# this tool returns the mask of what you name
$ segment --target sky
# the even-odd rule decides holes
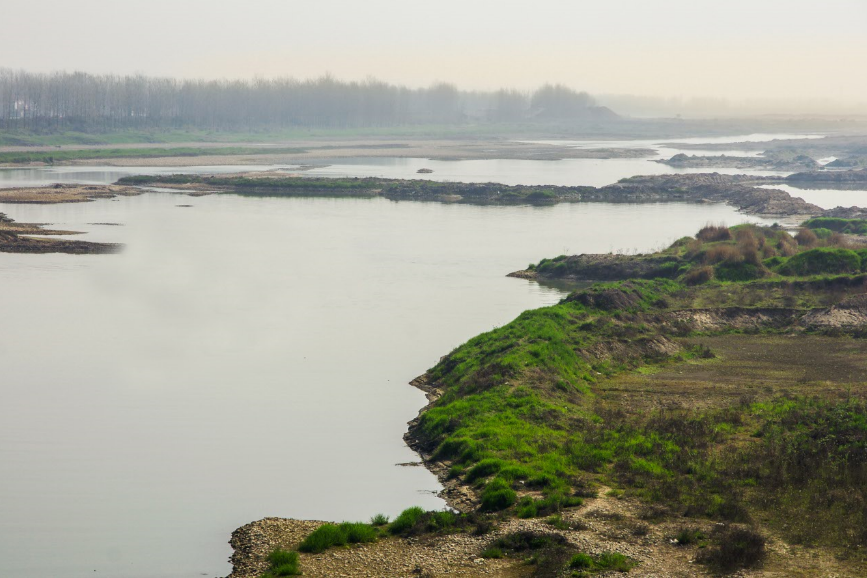
[[[510,87],[526,90],[551,81],[596,94],[633,94],[664,97],[720,97],[730,99],[818,99],[841,102],[867,102],[867,0],[730,0],[722,1],[682,0],[521,0],[379,0],[353,1],[315,0],[42,0],[38,3],[7,1],[0,12],[0,67],[46,72],[79,70],[97,73],[142,74],[183,78],[319,77],[327,72],[341,79],[377,78],[414,87],[445,80],[470,89]]]

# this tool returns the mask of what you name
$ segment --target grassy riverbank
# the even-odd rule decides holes
[[[377,571],[390,572],[409,560],[423,576],[448,569],[464,576],[588,576],[613,570],[644,575],[693,576],[738,573],[743,576],[798,575],[861,576],[867,567],[867,301],[864,254],[847,248],[847,238],[816,235],[805,230],[793,237],[778,228],[710,227],[662,252],[685,259],[665,278],[616,280],[576,291],[557,305],[526,312],[509,324],[475,337],[451,352],[416,382],[432,401],[410,425],[407,440],[445,484],[445,496],[464,511],[459,515],[409,509],[391,526],[381,518],[368,524],[320,525],[315,533],[301,522],[271,519],[245,526],[233,535],[238,578],[267,570],[265,557],[273,546],[300,550],[300,570],[312,576],[353,575],[352,564],[370,562]],[[722,280],[715,274],[695,280],[695,269],[720,265],[713,256],[722,251],[734,263],[757,263],[763,274]],[[856,229],[858,224],[814,220],[813,229]],[[773,251],[785,250],[785,255],[764,256],[760,238]],[[838,251],[848,251],[858,262],[838,258]],[[793,264],[811,263],[805,271]]]
[[[411,426],[410,439],[429,461],[448,464],[448,477],[472,489],[480,511],[503,511],[520,518],[547,515],[601,485],[614,488],[666,516],[702,518],[751,527],[757,535],[774,533],[787,542],[831,549],[858,565],[867,563],[867,389],[866,341],[867,301],[864,296],[863,250],[857,252],[804,233],[796,240],[776,228],[706,228],[697,238],[678,241],[666,253],[694,255],[669,272],[668,279],[614,281],[574,293],[558,305],[524,313],[510,324],[467,341],[430,370],[424,379],[436,398]],[[715,276],[722,263],[760,269],[762,274]],[[808,360],[810,368],[771,345],[781,338]],[[788,246],[787,255],[761,258],[758,238],[765,238],[770,251]],[[770,348],[778,357],[758,367],[752,357]],[[727,261],[714,257],[724,246],[739,253]],[[685,384],[674,378],[693,368],[696,378]],[[698,280],[694,271],[707,267],[712,271]],[[647,395],[646,389],[662,387],[657,396]]]

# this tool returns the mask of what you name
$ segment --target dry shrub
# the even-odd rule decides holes
[[[706,224],[696,235],[697,239],[704,242],[714,242],[731,240],[732,238],[731,231],[725,225],[718,225]]]
[[[788,257],[795,255],[798,251],[798,242],[787,233],[783,232],[778,243],[777,248],[781,256]]]
[[[842,248],[851,248],[851,244],[845,235],[839,232],[835,232],[828,238],[827,242],[829,246],[837,247]]]
[[[762,253],[763,259],[774,257],[778,255],[777,251],[770,245],[765,245],[762,249]]]
[[[722,262],[731,263],[736,263],[742,261],[743,257],[741,251],[736,247],[732,245],[718,245],[710,248],[706,251],[704,258],[705,264],[712,265]]]
[[[688,259],[692,259],[698,255],[702,251],[703,244],[700,240],[696,239],[692,239],[686,244],[685,249],[684,256]]]
[[[763,536],[756,531],[750,528],[735,526],[729,526],[715,532],[713,537],[716,544],[712,547],[702,550],[696,558],[698,562],[709,565],[724,572],[733,572],[739,569],[759,566],[766,556],[765,540]]]
[[[706,283],[713,279],[714,272],[712,267],[708,266],[704,266],[695,268],[688,272],[684,277],[684,282],[688,285],[697,285]]]
[[[811,247],[817,245],[819,240],[816,234],[811,230],[807,228],[801,228],[797,234],[796,233],[795,239],[800,246]]]
[[[751,230],[747,229],[740,229],[736,231],[737,247],[740,254],[745,262],[755,265],[760,265],[761,261],[757,252],[761,247],[759,242]],[[761,240],[763,245],[764,238]]]

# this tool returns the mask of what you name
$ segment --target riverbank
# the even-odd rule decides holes
[[[867,472],[867,349],[867,297],[864,293],[867,254],[847,248],[846,239],[801,232],[796,239],[778,228],[748,226],[704,228],[695,238],[678,240],[665,254],[701,256],[681,264],[672,279],[639,280],[629,278],[576,291],[556,306],[525,312],[512,323],[479,336],[451,352],[414,384],[428,394],[429,403],[409,425],[407,442],[445,483],[450,506],[488,520],[483,533],[477,517],[474,532],[461,526],[421,526],[413,537],[428,548],[429,558],[405,558],[404,574],[377,554],[387,551],[416,555],[413,541],[386,534],[371,543],[301,555],[302,568],[323,576],[348,560],[372,575],[440,575],[432,565],[456,548],[461,560],[493,558],[507,563],[491,569],[490,575],[566,576],[575,568],[601,568],[602,560],[618,560],[636,576],[698,576],[735,573],[740,576],[861,576],[867,568],[864,495]],[[304,532],[284,536],[257,523],[238,531],[262,546],[239,555],[245,562],[258,561],[257,572],[264,572],[268,547],[296,548]],[[273,528],[297,528],[297,521],[269,521]],[[480,562],[472,575],[486,575]]]

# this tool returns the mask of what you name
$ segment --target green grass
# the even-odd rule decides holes
[[[390,534],[397,535],[403,534],[413,528],[426,513],[421,507],[412,507],[404,510],[388,527],[388,531]]]
[[[359,522],[345,522],[340,524],[324,524],[308,535],[298,548],[301,552],[320,553],[330,548],[342,546],[349,544],[367,543],[376,541],[380,535],[380,531],[376,526]]]
[[[389,517],[383,514],[376,514],[370,519],[370,524],[374,526],[386,526],[389,522]]]
[[[858,235],[863,235],[867,234],[867,220],[861,219],[850,219],[823,217],[818,217],[807,221],[802,225],[815,231],[822,229],[843,233]]]
[[[568,257],[564,255],[542,260],[528,268],[546,279],[568,278],[577,279],[598,279],[600,274],[609,279],[672,279],[691,286],[707,284],[743,283],[755,280],[823,275],[850,274],[867,271],[867,250],[852,251],[839,233],[867,234],[867,221],[821,218],[809,220],[799,234],[793,237],[779,227],[740,225],[735,227],[707,226],[694,236],[680,239],[664,250],[648,255],[621,255],[596,263],[584,257]]]
[[[687,335],[693,330],[672,324],[659,325],[659,313],[680,309],[730,307],[806,308],[832,305],[849,294],[862,294],[866,276],[859,274],[768,277],[748,281],[714,282],[692,287],[668,279],[638,280],[599,284],[573,293],[560,304],[524,313],[509,324],[473,338],[441,360],[427,375],[444,392],[413,427],[425,450],[448,462],[480,491],[481,510],[525,517],[546,516],[581,502],[571,500],[597,478],[621,488],[625,495],[665,506],[674,513],[729,522],[748,522],[758,513],[793,541],[831,545],[865,543],[867,523],[867,448],[863,429],[864,401],[849,401],[770,397],[758,404],[734,400],[726,407],[707,409],[660,409],[630,413],[598,396],[597,381],[635,370],[647,373],[670,364],[719,362],[707,347],[683,348],[664,353],[647,346],[650,342]],[[854,262],[853,252],[833,246],[796,251],[806,260],[830,255]],[[749,228],[730,232],[732,240],[711,243],[751,243],[764,232]],[[709,252],[708,246],[681,241],[679,251]],[[796,250],[781,232],[771,230],[766,238]],[[542,491],[542,499],[518,495],[528,489]]]
[[[273,551],[268,555],[269,569],[262,577],[267,578],[301,575],[298,553],[286,551],[278,548]]]
[[[517,505],[516,512],[517,516],[521,518],[526,518],[541,517],[560,512],[562,509],[567,508],[577,507],[583,504],[583,499],[576,496],[565,496],[559,492],[553,492],[548,496],[538,499],[533,498],[528,496],[524,496]]]
[[[858,253],[849,249],[829,247],[822,247],[805,251],[791,257],[776,267],[776,271],[787,276],[802,276],[859,273],[862,269],[861,258]]]
[[[677,533],[674,538],[677,544],[681,546],[692,545],[699,545],[705,542],[707,537],[701,530],[693,528],[681,528]]]
[[[592,573],[613,571],[620,572],[628,572],[638,563],[628,557],[618,553],[612,552],[604,552],[598,555],[591,555],[583,553],[574,554],[569,563],[569,568],[573,570],[578,570]]]

